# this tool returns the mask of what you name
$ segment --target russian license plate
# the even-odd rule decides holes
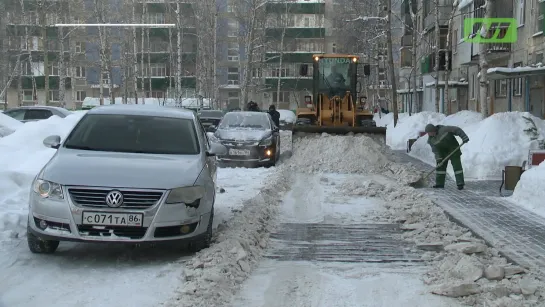
[[[110,226],[124,226],[143,227],[143,214],[139,213],[113,213],[91,212],[83,212],[83,216],[82,221],[84,225]]]
[[[242,156],[249,156],[250,154],[250,150],[244,149],[246,150],[236,149],[229,149],[229,155]]]

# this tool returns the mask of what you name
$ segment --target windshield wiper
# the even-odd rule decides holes
[[[80,145],[82,146],[76,145],[65,145],[65,148],[72,149],[86,150],[93,151],[99,151],[103,149],[93,148],[95,147],[86,146]]]

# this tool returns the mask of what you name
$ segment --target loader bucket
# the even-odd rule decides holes
[[[305,125],[298,126],[293,126],[293,133],[299,132],[308,133],[322,133],[343,135],[351,133],[358,134],[369,134],[386,135],[386,127],[353,127],[343,126],[335,127],[327,126]]]
[[[363,134],[373,139],[380,144],[385,144],[386,140],[386,127],[334,127],[328,126],[306,125],[299,125],[293,127],[292,134],[292,148],[295,148],[295,144],[301,141],[301,139],[309,137],[311,135],[319,135],[323,133],[334,135],[345,135],[353,133],[354,135]]]

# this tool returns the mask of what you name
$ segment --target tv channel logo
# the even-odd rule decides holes
[[[464,21],[464,41],[472,43],[513,43],[517,41],[517,22],[515,18],[466,18]],[[483,36],[483,32],[486,34]]]

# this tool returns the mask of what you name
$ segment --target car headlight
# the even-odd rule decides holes
[[[56,183],[45,180],[40,179],[36,179],[33,184],[33,191],[39,195],[43,198],[57,199],[60,200],[64,199],[63,191],[61,185]]]
[[[205,189],[201,186],[194,186],[190,187],[183,187],[172,189],[169,194],[166,201],[167,204],[183,203],[189,205],[194,203],[204,197]]]
[[[263,139],[259,144],[263,146],[270,146],[272,145],[272,141],[273,139],[271,135],[270,137]]]

